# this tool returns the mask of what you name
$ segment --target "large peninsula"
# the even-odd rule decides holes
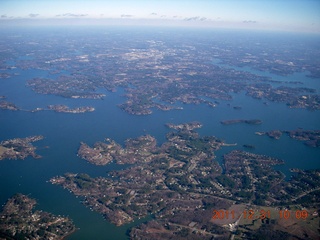
[[[179,125],[167,124],[174,131],[167,133],[167,141],[160,146],[156,144],[155,139],[149,135],[127,140],[125,148],[108,138],[108,143],[99,142],[92,148],[82,142],[79,151],[79,156],[93,164],[104,165],[112,161],[119,163],[129,163],[134,165],[123,170],[110,172],[108,177],[91,177],[87,174],[79,173],[70,173],[52,178],[50,183],[60,185],[69,190],[74,194],[83,198],[82,202],[94,210],[100,213],[109,221],[119,226],[132,221],[137,218],[142,218],[150,215],[154,215],[154,220],[138,227],[133,229],[130,234],[133,239],[143,239],[143,235],[154,239],[169,238],[175,236],[186,239],[211,239],[212,237],[226,239],[238,229],[238,234],[253,234],[248,219],[244,219],[241,213],[250,209],[268,209],[275,212],[277,208],[287,207],[294,208],[304,207],[310,213],[315,211],[319,208],[320,178],[319,171],[301,171],[288,182],[280,171],[275,170],[272,166],[285,163],[282,160],[263,155],[255,154],[238,150],[234,150],[224,155],[224,162],[222,167],[215,159],[215,152],[225,145],[222,141],[212,136],[199,136],[195,129],[201,127],[201,123],[188,123]],[[277,223],[279,216],[274,214],[270,219],[273,223],[267,226],[289,236],[296,237],[302,237],[301,232],[297,233],[290,231],[283,225]],[[226,220],[216,220],[212,219],[213,210],[221,210],[236,211],[234,218]],[[316,229],[305,228],[301,221],[291,222],[312,236],[316,233]],[[319,217],[312,218],[310,214],[310,221],[319,221]],[[258,228],[263,232],[261,223]]]

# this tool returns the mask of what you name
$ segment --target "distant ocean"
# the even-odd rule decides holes
[[[13,69],[8,72],[20,74],[7,79],[0,79],[0,95],[8,96],[6,100],[14,103],[23,109],[33,109],[37,107],[45,107],[51,104],[63,104],[71,107],[82,106],[92,106],[96,108],[94,112],[82,114],[57,113],[52,111],[46,111],[34,112],[0,110],[0,140],[38,135],[44,135],[44,140],[34,143],[38,148],[37,152],[44,157],[40,159],[10,160],[0,161],[0,203],[3,204],[9,197],[18,192],[28,195],[38,201],[37,208],[57,214],[69,216],[80,230],[68,237],[68,239],[126,239],[126,230],[140,222],[136,221],[122,227],[116,227],[104,220],[101,215],[92,211],[81,204],[80,199],[60,187],[47,182],[51,177],[69,172],[80,173],[87,173],[91,176],[106,176],[108,171],[120,169],[127,166],[112,164],[102,167],[91,165],[76,156],[80,141],[85,142],[90,145],[97,141],[102,141],[106,138],[111,138],[121,144],[128,138],[134,138],[145,134],[149,134],[157,138],[158,144],[162,144],[169,129],[165,127],[166,123],[178,123],[194,121],[200,121],[204,126],[197,131],[202,135],[212,135],[222,139],[227,143],[237,143],[237,146],[225,147],[216,152],[216,160],[222,163],[222,155],[234,149],[239,149],[282,159],[285,161],[285,165],[275,167],[290,176],[289,168],[315,169],[320,167],[320,149],[306,146],[301,142],[283,135],[280,140],[274,140],[264,136],[259,136],[254,133],[258,131],[305,129],[320,129],[320,111],[310,111],[303,109],[290,109],[283,103],[276,103],[265,100],[257,100],[247,96],[243,93],[233,94],[233,101],[222,101],[214,108],[204,105],[180,104],[184,110],[162,111],[154,109],[153,114],[145,116],[139,116],[129,115],[116,106],[126,100],[123,96],[124,90],[120,88],[114,93],[105,91],[106,97],[102,100],[70,99],[49,95],[43,95],[35,93],[29,88],[25,86],[26,80],[39,76],[43,77],[50,76],[47,71]],[[320,79],[311,79],[306,77],[304,73],[295,74],[291,76],[281,77],[268,73],[261,73],[261,75],[267,75],[275,80],[298,80],[305,83],[305,87],[313,87],[320,91]],[[219,121],[231,119],[260,119],[264,122],[260,125],[237,124],[231,125],[222,125]],[[247,149],[242,146],[246,144],[254,145],[256,149]],[[251,71],[256,74],[260,73],[248,68],[236,70]],[[241,106],[240,110],[234,109],[233,106]],[[233,68],[231,65],[223,67]],[[218,61],[211,64],[219,64]]]

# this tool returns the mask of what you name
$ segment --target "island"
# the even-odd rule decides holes
[[[79,107],[71,109],[68,106],[64,105],[48,105],[48,109],[50,110],[54,110],[55,112],[72,113],[79,113],[92,112],[96,109],[93,107],[88,107],[90,106],[84,107]]]
[[[255,149],[255,146],[250,144],[244,144],[243,147],[246,148],[251,149]]]
[[[225,125],[229,125],[239,123],[244,123],[254,125],[258,125],[262,123],[262,121],[258,119],[247,120],[243,119],[234,119],[232,120],[227,120],[221,121],[221,124]]]
[[[105,219],[118,226],[131,222],[135,219],[153,216],[153,220],[133,228],[130,233],[131,239],[161,239],[165,238],[186,239],[207,239],[218,238],[225,239],[233,235],[241,236],[242,234],[253,235],[257,231],[265,231],[261,219],[249,219],[243,217],[243,213],[252,209],[264,209],[275,212],[280,208],[304,209],[309,212],[308,221],[317,222],[320,218],[311,214],[319,209],[320,183],[320,170],[306,171],[302,170],[288,182],[280,171],[274,169],[273,166],[284,164],[283,160],[264,155],[256,154],[238,150],[234,150],[224,155],[222,167],[215,159],[215,152],[228,144],[212,136],[201,136],[194,130],[202,126],[199,122],[178,124],[166,124],[172,131],[166,134],[167,140],[159,147],[154,137],[147,135],[132,139],[128,139],[124,147],[109,138],[104,142],[96,142],[92,148],[84,143],[80,144],[78,156],[95,165],[104,165],[111,162],[131,164],[121,170],[109,172],[107,177],[92,177],[84,173],[69,173],[51,178],[50,183],[59,185],[80,197],[82,203],[103,215]],[[279,223],[279,214],[273,216],[268,219],[268,227],[274,229],[287,236],[303,238],[303,232],[311,236],[317,235],[317,229],[308,229],[301,220],[293,222],[297,228],[302,229],[300,233],[295,233]],[[234,212],[234,217],[226,219],[213,219],[214,210]],[[257,223],[251,228],[253,220]]]
[[[12,76],[8,73],[4,72],[0,72],[0,79],[7,79],[11,77]]]
[[[95,108],[90,106],[85,106],[73,108],[69,108],[68,106],[64,105],[48,105],[47,108],[42,108],[38,107],[32,110],[22,109],[13,103],[7,101],[1,100],[0,103],[0,109],[7,110],[16,111],[20,110],[30,112],[37,112],[47,110],[51,110],[56,112],[69,113],[76,113],[74,114],[80,113],[91,112],[95,111]],[[0,99],[5,99],[6,97],[4,96],[0,96]]]
[[[18,107],[14,104],[10,102],[2,100],[1,102],[0,100],[0,109],[3,109],[15,111],[20,110],[19,107]]]
[[[20,159],[25,159],[26,157],[30,156],[34,158],[41,158],[41,156],[35,153],[36,149],[37,148],[30,143],[35,142],[43,139],[43,136],[39,135],[37,136],[33,136],[25,138],[18,138],[6,140],[0,142],[0,160],[5,159],[15,159],[13,160]]]
[[[287,134],[290,138],[295,139],[301,141],[303,141],[305,145],[313,147],[320,147],[320,130],[311,130],[295,129],[297,130],[282,131],[278,130],[274,130],[266,132],[256,132],[257,135],[266,135],[273,139],[280,139],[281,135],[283,134]]]
[[[61,240],[72,233],[76,230],[75,226],[69,218],[54,215],[50,213],[39,210],[34,211],[33,209],[37,203],[36,200],[22,194],[17,194],[10,198],[4,206],[2,211],[0,214],[0,239],[44,239]]]

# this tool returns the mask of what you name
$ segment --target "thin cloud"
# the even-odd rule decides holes
[[[66,13],[62,14],[56,15],[56,17],[84,17],[89,15],[87,14],[77,14],[69,13]]]
[[[152,15],[154,16],[158,15],[158,14],[154,12],[149,15]]]
[[[0,16],[2,17],[0,18],[7,18],[9,17],[5,14]]]
[[[32,18],[38,17],[39,15],[40,14],[36,14],[30,13],[28,16]]]
[[[195,16],[197,17],[194,17],[186,18],[183,20],[188,21],[204,21],[208,19],[204,17]]]
[[[242,22],[245,23],[249,23],[249,24],[253,23],[257,23],[257,21],[250,20],[246,20]]]
[[[126,14],[122,14],[121,17],[122,18],[130,18],[134,16],[132,15]]]

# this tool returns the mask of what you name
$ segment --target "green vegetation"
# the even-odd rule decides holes
[[[223,185],[225,187],[234,188],[235,184],[235,183],[232,179],[225,175],[221,175],[217,177],[216,176],[217,181]]]

